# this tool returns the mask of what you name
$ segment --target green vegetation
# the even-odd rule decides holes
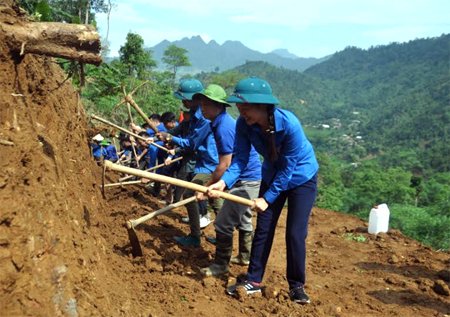
[[[319,174],[319,193],[315,204],[320,207],[357,215],[367,219],[371,208],[377,204],[388,203],[391,213],[391,227],[400,229],[409,236],[438,249],[450,249],[450,191],[450,152],[449,145],[450,125],[449,52],[445,50],[450,40],[449,34],[437,38],[373,48],[366,51],[354,48],[349,48],[332,56],[329,60],[310,68],[304,73],[279,68],[263,62],[251,62],[224,73],[202,73],[196,76],[206,85],[213,83],[220,84],[230,93],[238,81],[248,76],[258,76],[269,81],[283,108],[289,109],[299,117],[310,140],[314,145],[321,168]],[[83,95],[88,111],[99,112],[107,115],[120,99],[120,84],[124,83],[128,87],[135,87],[144,80],[149,80],[149,84],[140,89],[133,98],[149,113],[176,110],[178,104],[171,96],[172,90],[173,72],[152,72],[153,63],[146,64],[140,71],[134,67],[130,75],[128,65],[120,56],[122,60],[88,69],[89,81]],[[112,118],[120,124],[126,117],[125,109],[118,109]],[[140,52],[144,42],[140,41],[138,47],[132,50],[132,54]],[[235,116],[239,115],[233,106],[230,112]],[[177,50],[183,55],[187,52]]]
[[[450,145],[450,53],[449,49],[450,35],[443,35],[436,38],[415,40],[406,43],[375,47],[365,50],[350,47],[332,56],[329,60],[313,66],[303,73],[281,69],[262,62],[248,63],[235,69],[246,76],[259,76],[269,81],[283,108],[290,110],[300,118],[309,139],[314,145],[321,168],[319,174],[319,193],[315,204],[320,207],[357,215],[367,219],[372,206],[387,202],[391,212],[391,227],[400,229],[409,236],[439,249],[450,249]]]
[[[376,204],[387,203],[391,212],[391,227],[400,229],[407,235],[439,249],[450,249],[450,243],[450,53],[449,48],[450,34],[439,37],[392,44],[363,50],[351,47],[335,54],[327,60],[311,67],[303,73],[276,67],[264,62],[249,62],[230,71],[202,73],[197,76],[205,85],[216,82],[230,92],[239,80],[248,76],[256,76],[266,79],[271,85],[283,108],[290,110],[300,118],[306,133],[315,148],[320,165],[317,206],[360,216],[367,219],[370,209]],[[130,32],[120,51],[120,59],[96,67],[86,64],[84,71],[83,103],[88,114],[95,113],[120,125],[127,124],[126,107],[120,107],[111,115],[112,108],[122,99],[122,84],[129,92],[143,82],[148,82],[132,96],[147,114],[169,111],[178,112],[180,103],[172,97],[174,82],[180,67],[190,66],[186,50],[173,45],[166,48],[164,62],[170,71],[156,72],[152,52],[144,50],[144,40],[138,35]],[[18,2],[39,21],[54,21],[95,24],[95,13],[112,11],[111,1],[43,1],[23,0]],[[66,62],[62,62],[62,67],[69,73],[73,73],[72,81],[77,88],[83,85],[81,73]],[[231,111],[234,116],[239,115],[233,106]]]
[[[113,61],[109,64],[105,63],[98,67],[87,65],[86,70],[86,86],[82,91],[83,101],[88,113],[95,113],[104,117],[108,117],[117,124],[123,125],[127,124],[128,116],[125,107],[120,107],[111,113],[115,105],[120,102],[123,95],[121,86],[124,85],[128,91],[146,82],[133,96],[136,103],[148,114],[168,111],[179,112],[179,102],[172,97],[174,73],[166,71],[162,72],[152,71],[156,64],[152,57],[152,52],[144,49],[144,41],[140,35],[129,32],[126,42],[119,50],[120,58]],[[182,66],[181,63],[190,63],[185,57],[184,52],[171,47],[166,56],[173,56],[175,50],[179,60],[172,59],[166,62],[175,63],[177,68]],[[143,119],[136,117],[138,123],[143,123]]]
[[[347,241],[352,241],[364,243],[367,239],[364,236],[360,235],[356,235],[352,233],[346,233],[344,234],[339,236],[339,238],[343,238]]]
[[[95,13],[106,13],[110,4],[103,0],[78,0],[74,1],[58,0],[49,0],[45,1],[33,0],[19,0],[19,5],[27,11],[36,21],[43,21],[60,22],[82,24],[95,24]]]
[[[177,73],[179,67],[187,66],[191,66],[190,62],[186,54],[188,51],[175,45],[171,45],[164,51],[162,60],[166,65],[166,67],[170,69],[172,73],[172,87],[174,87]]]

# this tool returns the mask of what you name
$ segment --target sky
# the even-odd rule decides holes
[[[108,41],[111,49],[110,56],[118,56],[118,51],[124,43],[128,32],[138,33],[143,39],[146,47],[151,47],[166,39],[170,41],[180,40],[185,37],[200,35],[207,44],[212,39],[221,44],[227,40],[239,41],[249,48],[265,53],[282,48],[300,57],[323,57],[344,49],[348,46],[354,46],[364,49],[374,46],[398,42],[405,42],[419,38],[435,37],[450,33],[450,0],[220,0],[111,0],[117,5],[110,17]],[[107,37],[107,14],[97,14],[96,18],[101,37]]]

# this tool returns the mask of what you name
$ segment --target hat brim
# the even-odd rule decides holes
[[[99,134],[98,134],[92,138],[94,139],[92,140],[100,142],[104,140],[104,137]]]
[[[192,98],[195,93],[182,93],[178,91],[177,91],[173,93],[173,97],[180,100],[192,100]]]
[[[197,99],[201,97],[199,96],[203,96],[209,99],[219,103],[222,104],[227,107],[231,107],[231,106],[228,102],[218,99],[211,97],[203,93],[195,93],[192,97],[193,99]]]
[[[279,103],[278,99],[273,96],[274,95],[250,94],[240,94],[239,97],[236,95],[232,94],[227,100],[228,103],[254,103],[269,104],[278,105]]]

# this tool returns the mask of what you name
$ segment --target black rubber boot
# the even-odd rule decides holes
[[[232,249],[232,237],[227,236],[216,233],[216,252],[215,256],[214,263],[207,267],[200,270],[203,275],[208,276],[219,276],[228,272],[229,270],[229,262],[231,257]]]
[[[249,265],[250,261],[250,255],[253,236],[251,231],[247,231],[239,230],[239,254],[235,257],[231,258],[231,263],[247,266]]]

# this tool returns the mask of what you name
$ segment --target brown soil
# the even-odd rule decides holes
[[[0,34],[0,140],[11,142],[15,145],[0,145],[0,316],[293,316],[443,316],[450,313],[450,298],[448,294],[449,253],[434,251],[392,229],[388,234],[368,235],[365,221],[354,217],[315,208],[311,217],[308,241],[307,273],[308,283],[305,287],[313,302],[307,306],[294,304],[288,300],[285,275],[286,260],[284,239],[285,217],[281,218],[263,284],[264,295],[235,298],[225,295],[224,287],[245,272],[245,268],[233,265],[229,275],[222,278],[203,278],[197,271],[211,262],[215,247],[207,243],[196,249],[180,247],[173,243],[172,236],[186,234],[189,227],[179,221],[186,213],[184,208],[162,215],[139,226],[137,230],[144,252],[144,257],[133,258],[124,222],[163,207],[138,186],[108,189],[103,199],[100,189],[102,171],[91,158],[85,115],[77,95],[70,82],[63,83],[65,75],[53,59],[26,54],[23,58],[11,54],[4,34]],[[11,6],[11,1],[2,1],[0,8],[0,22],[20,23],[19,10]],[[213,225],[204,230],[207,236],[214,234]],[[118,177],[108,172],[107,180],[112,181]]]

